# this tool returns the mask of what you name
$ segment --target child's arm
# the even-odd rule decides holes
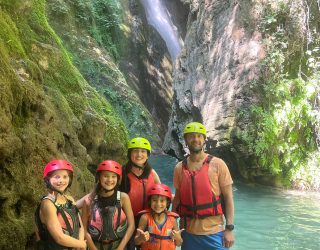
[[[78,214],[79,218],[80,225],[79,234],[79,240],[84,240],[85,238],[85,233],[82,221],[80,214]],[[77,248],[80,250],[86,250],[86,248]]]
[[[87,229],[88,227],[88,222],[90,215],[90,204],[91,206],[89,199],[84,199],[87,196],[85,196],[82,198],[83,200],[82,211],[81,215],[84,231],[84,236],[87,241],[88,249],[91,250],[97,250],[93,241],[90,234],[89,233]]]
[[[124,212],[126,215],[128,223],[128,227],[126,232],[119,245],[117,249],[117,250],[124,249],[126,249],[125,248],[133,233],[135,229],[135,225],[133,212],[131,207],[131,203],[129,197],[126,193],[121,192],[121,202],[122,208],[124,211]]]
[[[177,221],[175,221],[175,224],[172,231],[171,235],[172,241],[173,239],[176,245],[177,246],[181,246],[181,245],[183,241],[181,235],[181,233],[184,229],[179,230],[177,223]]]
[[[78,200],[76,201],[76,205],[78,209],[82,209],[82,208],[84,205],[85,201],[91,193],[90,193],[88,194],[87,194]]]
[[[79,240],[85,240],[85,237],[83,225],[80,213],[78,213],[79,223],[80,223],[79,232]],[[71,201],[73,205],[74,205],[78,208],[75,201],[73,197],[69,195],[65,195],[66,198]],[[77,248],[77,250],[87,250],[84,248]]]
[[[48,201],[47,199],[42,201],[40,211],[40,217],[43,222],[46,226],[51,236],[52,236],[56,243],[60,245],[72,248],[81,248],[85,249],[86,248],[86,244],[85,240],[79,240],[64,234],[61,226],[57,216],[57,210],[53,203],[49,200]]]
[[[136,233],[135,238],[134,240],[136,245],[141,245],[141,243],[142,243],[149,240],[150,236],[148,231],[144,232],[144,230],[147,226],[147,218],[145,214],[143,214],[140,219],[138,228]]]

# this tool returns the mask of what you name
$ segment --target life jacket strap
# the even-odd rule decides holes
[[[204,204],[198,205],[187,205],[179,204],[183,207],[187,208],[187,210],[192,211],[196,211],[208,208],[212,208],[212,207],[216,208],[219,203],[220,205],[221,201],[219,198],[218,200],[216,200],[211,203]]]
[[[165,240],[169,240],[170,239],[171,241],[171,236],[165,236],[152,233],[150,233],[150,236],[156,238],[156,239]]]
[[[121,214],[121,192],[119,191],[117,191],[117,204],[116,204],[118,211],[117,221],[116,228],[118,228],[120,224]]]
[[[204,164],[207,164],[205,163],[209,164],[212,159],[214,156],[213,156],[209,154],[208,154],[206,159],[205,160]],[[186,168],[187,166],[187,162],[188,156],[186,157],[182,160],[182,167]]]
[[[73,230],[68,219],[67,218],[67,217],[63,209],[59,208],[57,208],[57,209],[61,215],[67,227],[67,231],[68,231],[70,236],[72,237],[74,232],[73,231]]]

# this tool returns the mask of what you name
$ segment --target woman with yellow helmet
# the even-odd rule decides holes
[[[151,147],[150,143],[147,139],[140,137],[136,137],[128,142],[128,161],[123,167],[123,177],[120,188],[121,191],[128,193],[131,202],[133,213],[135,217],[136,227],[138,223],[138,213],[148,207],[147,194],[148,191],[153,184],[161,184],[160,179],[158,175],[148,162],[149,157],[151,152]],[[134,243],[133,239],[128,243],[127,249],[134,249]]]

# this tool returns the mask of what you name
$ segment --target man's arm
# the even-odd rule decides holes
[[[225,204],[225,209],[226,209],[225,213],[226,220],[226,224],[229,225],[234,223],[234,206],[233,197],[232,184],[221,187],[221,192],[222,192]],[[234,243],[234,237],[233,232],[227,229],[224,231],[223,245],[228,248],[232,246]]]
[[[223,198],[225,203],[226,215],[225,213],[226,220],[226,224],[233,224],[234,222],[234,206],[233,197],[232,184],[221,187],[221,191],[223,195]]]

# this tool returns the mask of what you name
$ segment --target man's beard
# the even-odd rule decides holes
[[[192,153],[197,154],[201,152],[203,148],[203,144],[200,148],[200,146],[198,147],[188,146],[190,153]]]

